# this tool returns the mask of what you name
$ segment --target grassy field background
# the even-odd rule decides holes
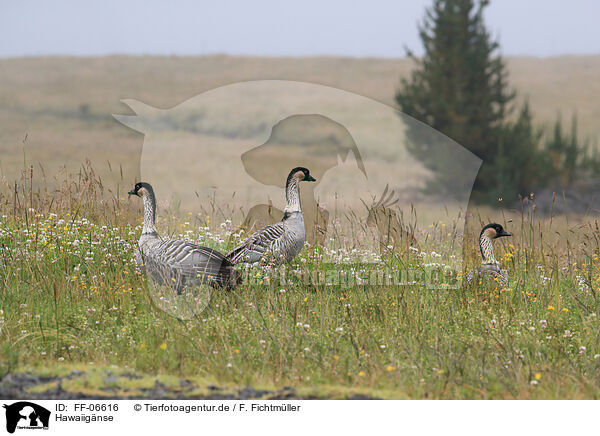
[[[209,396],[213,385],[227,393],[248,386],[267,392],[281,392],[288,386],[304,397],[345,398],[355,395],[388,398],[592,398],[600,397],[599,294],[600,278],[598,224],[590,215],[537,217],[530,201],[520,210],[502,206],[471,211],[464,248],[467,270],[479,262],[475,240],[480,225],[495,219],[514,235],[497,243],[497,258],[512,278],[506,288],[493,281],[453,290],[431,289],[418,282],[403,286],[370,286],[358,283],[323,286],[292,280],[284,285],[276,282],[277,271],[257,268],[240,288],[229,294],[215,292],[207,309],[192,320],[180,320],[157,308],[148,295],[146,277],[132,261],[141,228],[140,203],[124,195],[138,176],[143,136],[119,124],[110,113],[130,113],[118,100],[130,97],[166,109],[206,90],[235,81],[266,78],[303,80],[338,87],[390,104],[400,76],[411,71],[408,60],[318,58],[300,59],[213,57],[200,58],[163,58],[141,57],[0,59],[0,147],[3,188],[0,192],[0,376],[0,394],[7,395],[14,380],[38,380],[16,387],[26,394],[48,396],[57,392],[98,396]],[[509,59],[510,80],[522,96],[528,96],[538,121],[551,124],[559,110],[565,119],[577,111],[582,134],[597,139],[599,56],[538,59]],[[223,250],[235,242],[234,230],[224,214],[193,214],[161,203],[159,231]],[[362,266],[361,274],[436,264],[450,245],[452,232],[428,211],[418,211],[434,226],[418,228],[419,251],[366,253],[378,262]],[[342,252],[337,245],[304,250],[290,268],[301,273],[335,271],[364,241],[345,237]],[[365,228],[364,213],[352,217],[357,228]],[[87,157],[91,166],[80,167]]]

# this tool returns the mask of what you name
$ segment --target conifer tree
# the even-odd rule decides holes
[[[537,148],[537,136],[527,137],[526,130],[532,119],[527,106],[523,108],[514,126],[508,126],[506,121],[510,103],[516,94],[509,89],[505,64],[498,52],[498,43],[492,39],[484,24],[483,11],[488,2],[469,0],[434,0],[432,7],[427,10],[424,22],[418,29],[424,48],[424,55],[420,58],[408,53],[417,65],[408,79],[403,79],[395,98],[403,112],[414,117],[446,135],[484,160],[474,188],[473,198],[485,201],[495,201],[498,195],[502,195],[498,188],[502,186],[513,191],[521,189],[523,182],[517,174],[511,174],[507,167],[499,170],[494,164],[505,158],[504,154],[517,148],[525,147],[531,150]],[[456,168],[440,166],[436,156],[415,136],[416,132],[409,129],[409,150],[435,173],[436,178],[430,188],[443,192],[445,188],[450,189],[461,175]]]

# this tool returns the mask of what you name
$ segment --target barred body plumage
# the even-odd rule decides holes
[[[164,239],[159,236],[155,228],[156,201],[152,187],[146,183],[138,183],[134,189],[129,194],[141,196],[144,202],[144,224],[138,244],[138,252],[135,257],[138,265],[143,266],[152,279],[159,285],[168,285],[181,294],[184,288],[198,285],[207,284],[213,287],[233,288],[239,281],[239,276],[233,267],[232,263],[228,260],[218,251],[182,240]]]
[[[255,263],[267,257],[277,263],[289,262],[300,253],[304,245],[305,237],[305,227],[300,205],[298,187],[299,181],[315,181],[307,169],[299,167],[291,170],[286,183],[286,203],[283,220],[275,224],[264,227],[253,234],[240,245],[229,252],[226,256],[233,264],[242,263]]]

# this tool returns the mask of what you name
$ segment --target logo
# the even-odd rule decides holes
[[[45,408],[34,403],[25,401],[21,401],[8,405],[2,405],[6,410],[6,428],[9,433],[14,433],[16,429],[48,429],[50,416],[51,412]]]

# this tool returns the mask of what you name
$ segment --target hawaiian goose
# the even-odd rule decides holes
[[[475,272],[477,280],[481,280],[486,277],[490,277],[498,280],[498,282],[504,286],[508,285],[508,274],[506,270],[500,270],[499,265],[494,256],[493,245],[492,240],[496,239],[500,237],[511,236],[500,224],[491,223],[484,226],[480,234],[479,241],[480,250],[482,258],[482,265],[477,268]],[[469,283],[473,280],[473,270],[468,275],[467,279]]]
[[[296,167],[290,172],[286,182],[286,204],[282,220],[275,224],[266,226],[252,234],[248,239],[224,256],[234,264],[241,263],[258,263],[267,252],[278,263],[291,261],[303,248],[305,240],[305,229],[303,216],[301,210],[298,186],[300,181],[317,181],[310,174],[308,169],[301,167]]]
[[[138,265],[145,266],[147,272],[156,283],[162,285],[168,285],[176,290],[177,294],[181,294],[185,287],[207,284],[213,287],[222,287],[230,291],[240,280],[237,273],[230,262],[218,251],[181,240],[164,239],[159,236],[155,228],[156,212],[156,200],[152,185],[141,181],[127,194],[142,197],[144,206],[144,220],[142,232],[138,244],[139,248],[136,258]]]

